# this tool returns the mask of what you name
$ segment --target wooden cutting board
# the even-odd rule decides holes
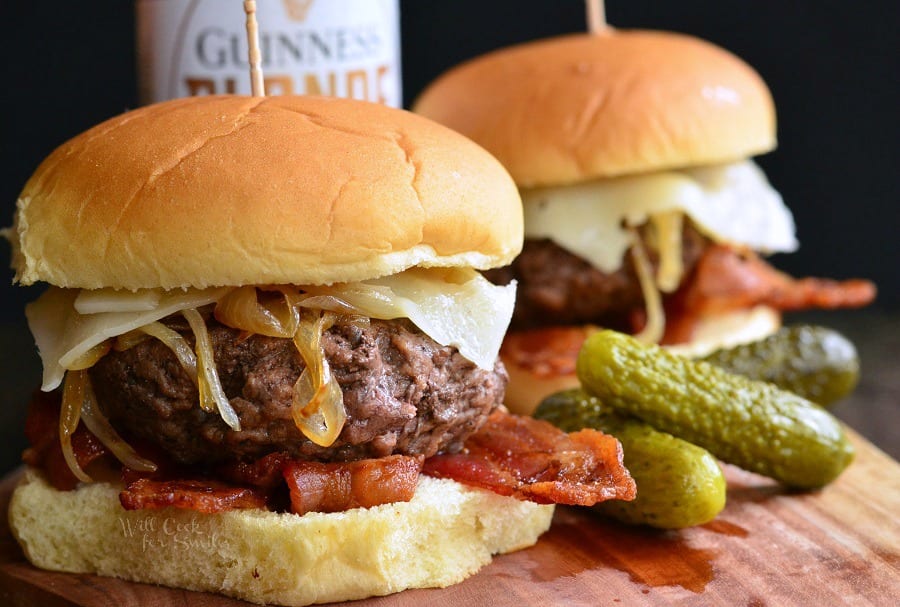
[[[428,607],[502,606],[691,605],[763,606],[900,605],[900,465],[851,431],[858,458],[835,483],[816,493],[790,494],[764,478],[727,466],[729,489],[727,508],[711,524],[672,533],[613,524],[580,509],[558,507],[551,530],[532,548],[502,556],[465,582],[445,589],[417,590],[352,603],[353,607]],[[0,605],[159,606],[235,607],[248,604],[232,599],[93,576],[45,572],[28,565],[4,522],[0,531]],[[0,508],[5,515],[10,494],[19,474],[13,474],[0,483]]]

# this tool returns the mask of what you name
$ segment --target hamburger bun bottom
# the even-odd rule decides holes
[[[521,415],[531,415],[544,398],[556,392],[581,387],[575,372],[575,363],[581,343],[596,328],[588,326],[540,329],[524,340],[520,334],[510,333],[500,353],[509,376],[504,403],[511,412]],[[701,357],[718,349],[732,347],[762,339],[775,332],[781,327],[781,313],[765,305],[707,316],[697,323],[690,343],[665,346],[671,351],[689,357]],[[540,343],[535,339],[538,335],[544,337]]]
[[[10,526],[30,562],[39,568],[78,573],[90,573],[192,590],[212,592],[253,602],[296,606],[390,594],[410,588],[444,587],[464,580],[490,561],[492,556],[531,546],[549,527],[555,507],[527,502],[464,486],[453,481],[422,476],[412,501],[326,514],[313,512],[302,516],[258,510],[239,510],[213,514],[177,509],[125,511],[117,498],[121,488],[104,482],[84,485],[73,491],[59,491],[50,486],[39,472],[29,468],[13,494],[9,509]]]

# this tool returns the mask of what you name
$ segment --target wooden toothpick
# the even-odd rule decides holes
[[[256,0],[244,0],[244,8],[246,15],[246,28],[248,44],[248,58],[250,67],[251,85],[252,96],[264,96],[265,94],[259,47],[258,34],[258,29],[256,17]]]
[[[606,21],[604,0],[585,0],[586,4],[588,27],[588,31],[593,35],[605,33],[609,26]]]

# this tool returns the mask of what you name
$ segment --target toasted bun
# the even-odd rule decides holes
[[[41,280],[62,287],[166,288],[258,284],[321,284],[360,280],[395,273],[411,266],[470,267],[484,269],[507,264],[522,248],[522,209],[515,185],[500,164],[482,149],[455,132],[408,112],[354,100],[303,96],[254,97],[216,96],[181,99],[148,106],[108,120],[65,143],[41,164],[21,193],[14,228],[10,231],[16,280],[27,285]]]
[[[522,415],[530,415],[545,397],[559,391],[579,387],[580,383],[575,371],[575,363],[582,343],[595,328],[587,326],[576,326],[534,330],[508,333],[501,350],[501,357],[509,375],[509,382],[505,395],[505,404],[512,412]],[[691,343],[666,346],[672,351],[690,357],[700,357],[722,348],[732,347],[765,338],[781,328],[781,313],[765,305],[752,308],[707,316],[696,323]]]
[[[13,494],[9,512],[11,528],[32,564],[45,569],[103,575],[200,591],[209,591],[259,603],[294,605],[349,600],[398,592],[407,588],[442,587],[462,581],[490,561],[492,555],[530,546],[549,527],[554,508],[469,488],[452,481],[422,477],[413,501],[333,514],[313,513],[301,516],[260,511],[237,511],[208,515],[177,509],[126,511],[119,505],[118,488],[104,483],[87,484],[74,491],[60,492],[49,486],[37,472],[30,470]]]
[[[568,184],[584,180],[679,167],[728,162],[771,150],[776,142],[774,106],[769,91],[759,75],[739,58],[713,44],[691,37],[667,32],[610,30],[602,35],[578,34],[542,40],[502,49],[466,62],[442,75],[419,96],[413,110],[448,126],[479,143],[499,159],[521,187]]]

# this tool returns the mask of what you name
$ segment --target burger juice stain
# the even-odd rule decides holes
[[[558,507],[553,526],[541,541],[556,545],[551,550],[565,555],[565,563],[558,572],[546,566],[537,567],[532,570],[532,579],[537,582],[545,582],[561,575],[576,575],[582,570],[606,567],[627,573],[633,582],[651,587],[678,586],[693,593],[702,593],[714,576],[713,562],[717,554],[714,550],[692,548],[683,532],[658,530],[645,527],[629,526],[597,517],[590,525],[584,525],[579,519],[587,515],[574,509]]]

